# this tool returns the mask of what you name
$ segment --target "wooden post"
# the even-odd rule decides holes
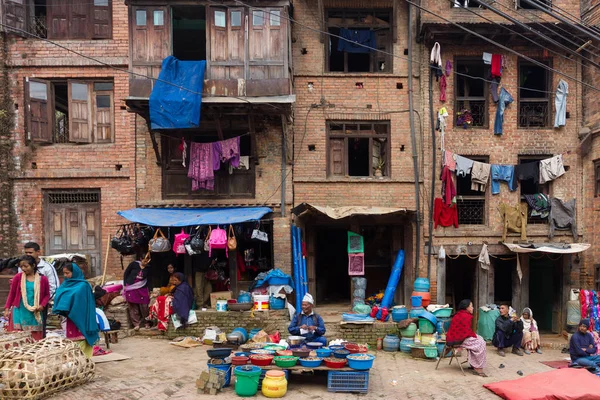
[[[107,240],[106,250],[105,257],[104,261],[103,274],[100,286],[104,286],[107,271],[108,257],[108,256],[110,249],[111,236],[109,233]],[[90,264],[89,264],[87,265],[92,265]]]
[[[238,292],[237,266],[237,250],[229,250],[229,255],[228,259],[229,263],[230,288],[230,290],[232,293],[232,298],[237,298]]]
[[[436,278],[437,290],[437,304],[446,304],[446,258],[439,259],[439,254],[436,256],[437,260]]]

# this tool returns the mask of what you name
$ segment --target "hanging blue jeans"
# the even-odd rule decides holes
[[[511,191],[517,190],[513,185],[514,166],[510,165],[499,165],[493,164],[491,167],[491,177],[492,181],[491,186],[492,190],[492,194],[500,194],[500,181],[506,181]]]
[[[502,88],[499,95],[499,99],[497,109],[494,126],[494,134],[501,135],[503,132],[503,127],[504,113],[506,106],[514,101],[513,97],[503,88]]]
[[[559,82],[556,93],[555,102],[556,113],[555,117],[554,128],[558,128],[566,125],[566,107],[568,91],[568,83],[561,79]]]

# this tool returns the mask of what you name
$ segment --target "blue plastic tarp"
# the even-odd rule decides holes
[[[237,208],[188,208],[184,209],[174,208],[136,208],[118,212],[119,215],[130,221],[157,227],[179,227],[201,225],[222,225],[239,223],[259,220],[265,215],[273,211],[267,207],[239,207]]]
[[[149,99],[151,129],[195,128],[199,126],[206,61],[181,61],[172,56],[169,56],[163,60],[161,70],[158,79],[155,83]]]
[[[268,286],[289,286],[293,288],[294,284],[291,276],[288,275],[282,272],[280,269],[274,268],[265,273],[260,273],[255,279],[251,285],[249,291],[257,287]]]

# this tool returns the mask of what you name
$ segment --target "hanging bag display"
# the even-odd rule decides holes
[[[264,242],[268,242],[268,235],[266,232],[259,230],[260,226],[261,225],[257,224],[255,229],[252,232],[251,239],[259,240],[260,241]]]
[[[156,230],[153,238],[149,241],[149,252],[166,252],[171,250],[171,246],[169,241],[162,232],[160,228]]]
[[[191,248],[194,252],[200,253],[204,249],[204,245],[205,241],[202,238],[201,232],[198,226],[196,233],[189,239],[189,244]]]
[[[211,231],[209,242],[209,257],[213,256],[212,255],[212,250],[217,249],[226,249],[226,256],[228,257],[227,235],[226,231],[217,227],[217,228]]]
[[[209,225],[209,229],[207,234],[204,240],[204,251],[209,251],[210,249],[210,242],[209,244],[211,233],[212,233],[212,229]]]
[[[131,255],[135,253],[135,250],[133,242],[126,231],[125,226],[122,226],[117,232],[115,236],[111,240],[111,247],[116,250],[122,255]]]
[[[232,225],[229,226],[229,231],[227,245],[228,249],[232,251],[236,250],[237,246],[237,242]]]
[[[185,242],[189,237],[189,235],[185,233],[183,228],[182,228],[180,233],[175,235],[175,237],[173,247],[173,251],[177,254],[186,254],[185,243]]]

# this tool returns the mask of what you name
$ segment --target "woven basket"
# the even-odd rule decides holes
[[[37,400],[86,382],[94,376],[95,366],[93,362],[85,356],[77,344],[66,339],[51,337],[36,343],[13,348],[0,354],[0,398],[8,400],[13,399]]]
[[[28,332],[11,332],[11,333],[0,335],[0,354],[13,348],[18,347],[29,344],[33,344],[35,342]]]

